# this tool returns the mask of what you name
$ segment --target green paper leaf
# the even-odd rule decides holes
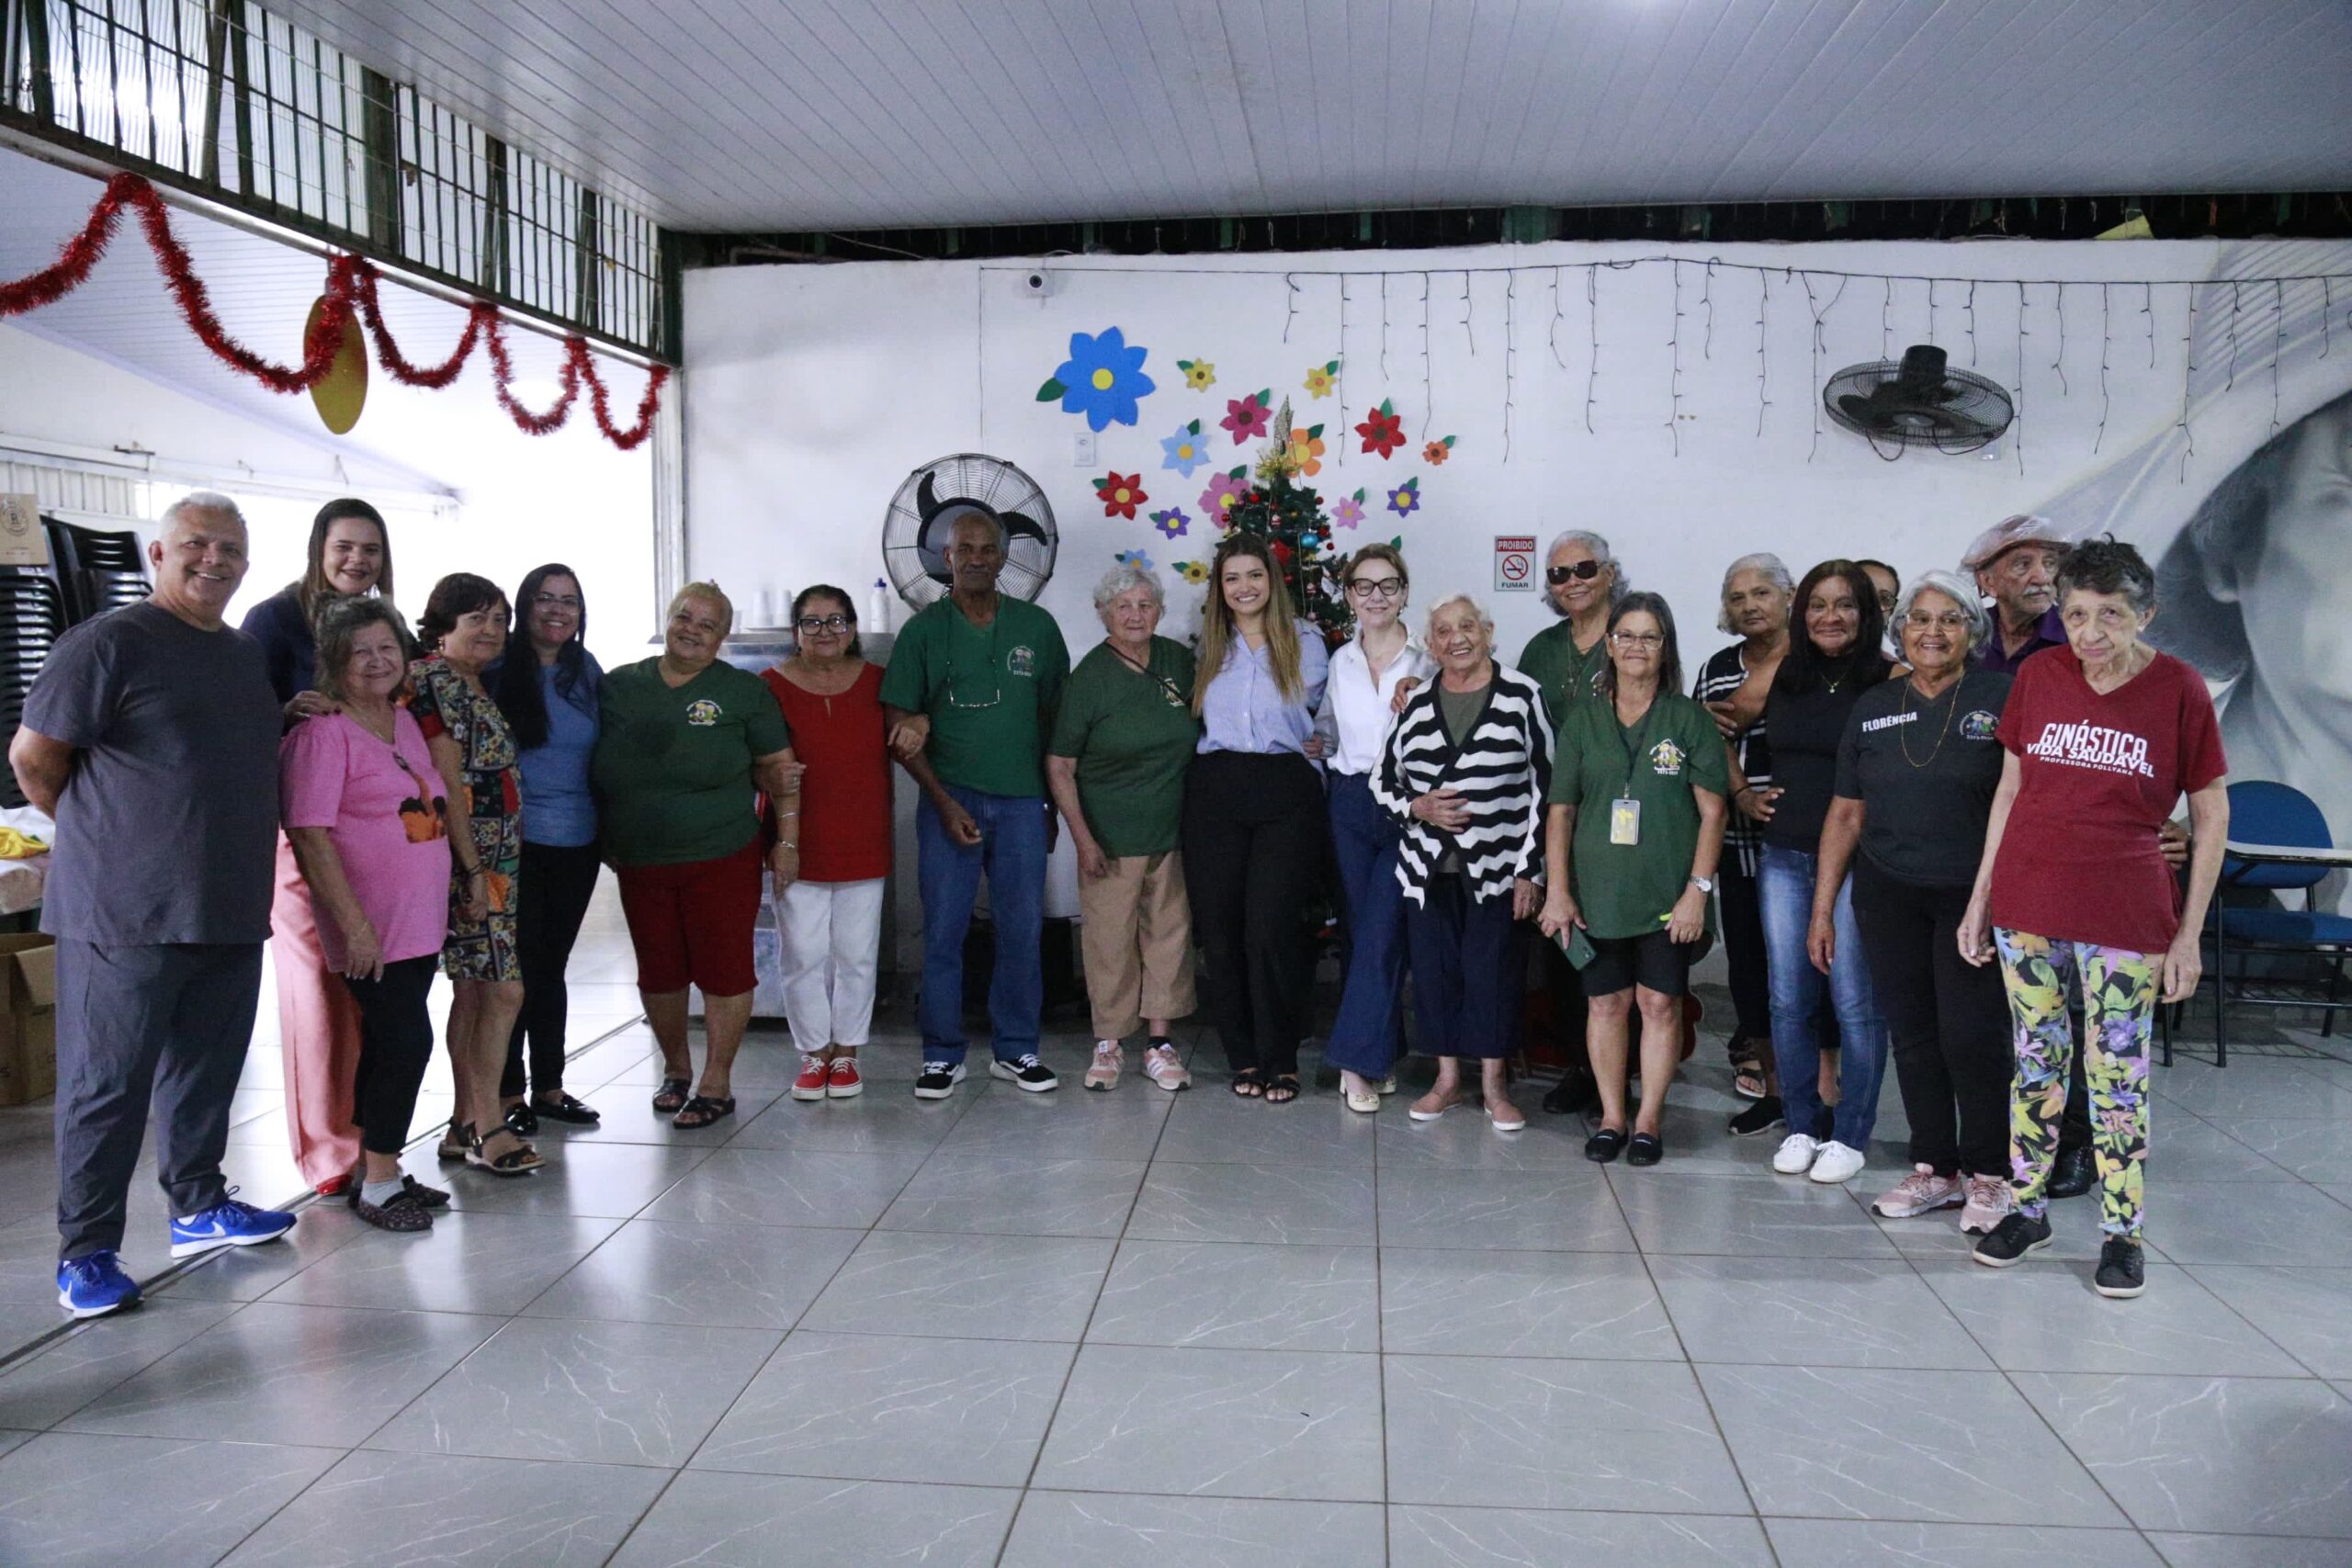
[[[1196,418],[1189,423],[1187,428],[1191,434],[1197,435],[1201,434],[1202,428],[1200,420]]]
[[[1340,369],[1341,360],[1335,358],[1327,364],[1325,369],[1328,374],[1337,375]]]
[[[1058,400],[1066,395],[1068,389],[1057,378],[1048,378],[1038,390],[1035,400],[1042,402]]]
[[[1187,372],[1193,368],[1193,361],[1180,359],[1176,363],[1178,369]]]
[[[1394,416],[1395,412],[1392,400],[1384,399],[1379,412],[1385,415]]]
[[[1325,427],[1321,423],[1310,427],[1307,433],[1309,439],[1321,439]]]

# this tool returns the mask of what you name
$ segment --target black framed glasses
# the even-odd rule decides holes
[[[1402,579],[1393,576],[1376,580],[1356,579],[1350,581],[1346,586],[1351,596],[1362,598],[1396,599],[1404,593],[1406,585]]]
[[[1597,576],[1601,568],[1601,562],[1589,558],[1572,565],[1547,567],[1545,575],[1547,582],[1554,586],[1562,585],[1573,580],[1589,580]]]
[[[855,624],[850,616],[837,613],[823,617],[802,616],[795,624],[797,631],[803,636],[812,636],[826,632],[838,633],[848,629]]]

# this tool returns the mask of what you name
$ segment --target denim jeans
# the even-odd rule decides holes
[[[1840,1030],[1839,1094],[1831,1137],[1851,1149],[1864,1151],[1873,1127],[1888,1051],[1887,1031],[1875,1001],[1860,934],[1853,911],[1851,877],[1839,891],[1833,912],[1837,955],[1826,979],[1813,965],[1806,948],[1818,856],[1767,843],[1762,850],[1758,888],[1770,976],[1774,1052],[1789,1131],[1810,1134],[1820,1108],[1818,1079],[1821,1042],[1816,1024],[1825,989]]]
[[[1329,784],[1329,814],[1341,894],[1348,957],[1339,1009],[1326,1043],[1327,1062],[1376,1081],[1391,1071],[1402,1049],[1401,1000],[1407,945],[1402,889],[1397,880],[1399,828],[1374,801],[1366,776],[1335,773]]]
[[[1040,948],[1047,846],[1043,798],[1008,797],[946,784],[946,792],[976,820],[982,842],[971,848],[954,842],[928,797],[917,809],[918,877],[922,907],[924,962],[919,1013],[926,1061],[963,1062],[967,1047],[963,1021],[964,945],[983,873],[989,886],[995,960],[989,995],[993,1052],[999,1060],[1012,1061],[1037,1049],[1043,997]]]

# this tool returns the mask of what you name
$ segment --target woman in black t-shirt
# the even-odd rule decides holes
[[[1843,1183],[1861,1169],[1875,1114],[1886,1054],[1886,1036],[1853,920],[1850,888],[1839,890],[1833,907],[1839,957],[1825,978],[1806,954],[1821,834],[1832,797],[1838,749],[1851,711],[1865,692],[1885,681],[1894,667],[1880,650],[1883,619],[1871,580],[1854,561],[1835,558],[1814,567],[1797,585],[1791,644],[1766,700],[1765,721],[1771,737],[1774,784],[1762,790],[1734,775],[1735,804],[1761,825],[1759,896],[1767,949],[1775,1055],[1789,1130],[1771,1163],[1781,1175],[1807,1174],[1822,1183]],[[1817,1082],[1821,1041],[1816,1023],[1825,990],[1840,1029],[1839,1098],[1825,1141],[1815,1136],[1821,1106]]]
[[[1855,909],[1875,994],[1882,1005],[1911,1135],[1912,1170],[1871,1205],[1883,1217],[1902,1219],[1962,1204],[1962,1230],[1986,1234],[2009,1209],[2009,1085],[2012,1059],[2007,1006],[1997,974],[1962,962],[1957,944],[2006,752],[1995,734],[2011,685],[2008,675],[1969,668],[1969,655],[1988,633],[1987,619],[1969,584],[1950,573],[1929,572],[1897,604],[1898,635],[1910,674],[1869,690],[1855,705],[1841,744],[1833,802],[1821,837],[1808,946],[1815,966],[1828,973],[1842,955],[1833,907],[1850,865]]]

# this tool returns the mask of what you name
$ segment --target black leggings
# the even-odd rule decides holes
[[[361,1043],[355,1076],[354,1108],[365,1151],[397,1156],[406,1144],[419,1090],[435,1045],[435,1030],[427,1007],[428,993],[439,966],[438,953],[385,964],[380,980],[344,978],[361,1013]]]
[[[1231,1068],[1295,1075],[1311,979],[1310,927],[1325,859],[1326,818],[1321,783],[1312,764],[1295,753],[1260,754],[1216,751],[1200,755],[1188,769],[1181,844],[1194,936],[1204,949],[1214,1017]]]
[[[509,1040],[501,1089],[502,1097],[512,1099],[525,1095],[525,1050],[528,1043],[530,1087],[540,1096],[551,1098],[561,1090],[567,1049],[566,969],[601,869],[596,846],[561,847],[526,842],[523,846],[518,892],[517,943],[525,996]]]
[[[1911,1129],[1911,1159],[1946,1177],[1962,1173],[2006,1177],[2009,1170],[2009,1098],[2014,1062],[2010,1016],[1998,965],[1971,966],[1960,955],[1955,936],[1970,898],[1969,887],[1928,887],[1894,878],[1858,853],[1853,863],[1853,902],[1875,994],[1886,1023],[1901,1096]]]

